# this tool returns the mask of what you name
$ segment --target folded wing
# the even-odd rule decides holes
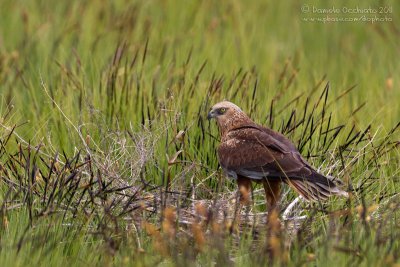
[[[333,194],[338,195],[344,195],[348,194],[338,188],[332,178],[328,178],[318,173],[305,161],[292,143],[282,135],[271,130],[257,125],[251,125],[231,130],[228,134],[226,140],[218,147],[218,155],[221,167],[232,177],[242,176],[257,180],[265,179],[272,180],[280,180],[287,183],[308,200],[324,199]]]

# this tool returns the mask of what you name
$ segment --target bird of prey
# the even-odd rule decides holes
[[[209,120],[215,117],[220,131],[221,141],[217,152],[220,165],[228,177],[232,178],[236,180],[241,194],[240,198],[242,203],[248,203],[252,181],[262,182],[264,187],[267,203],[270,209],[275,208],[280,196],[280,187],[282,182],[286,183],[307,200],[312,201],[324,200],[333,195],[339,195],[348,197],[348,193],[339,188],[340,182],[317,172],[301,155],[294,145],[283,135],[268,128],[259,125],[254,122],[236,105],[227,101],[223,101],[213,106],[207,117]]]

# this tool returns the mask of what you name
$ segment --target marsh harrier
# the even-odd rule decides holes
[[[267,203],[270,208],[274,208],[280,196],[280,187],[282,182],[286,183],[307,200],[310,201],[325,200],[332,195],[337,195],[348,196],[348,193],[339,188],[339,181],[319,173],[304,159],[294,145],[283,135],[268,128],[259,125],[254,122],[236,105],[227,101],[223,101],[213,106],[207,117],[209,119],[215,118],[219,127],[221,138],[221,143],[218,148],[218,159],[221,167],[228,176],[236,180],[241,194],[241,202],[248,203],[251,190],[251,181],[263,182]]]

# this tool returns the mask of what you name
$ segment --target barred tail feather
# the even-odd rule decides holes
[[[337,184],[341,183],[337,180],[334,181],[332,177],[326,177],[320,174],[316,173],[309,179],[306,178],[302,179],[292,179],[291,180],[289,176],[288,184],[302,196],[307,200],[310,201],[326,200],[329,197],[333,195],[348,197],[348,193],[340,188]]]

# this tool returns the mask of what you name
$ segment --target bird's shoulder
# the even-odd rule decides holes
[[[235,128],[231,129],[222,139],[220,147],[224,148],[225,147],[237,148],[241,146],[252,147],[260,147],[260,149],[271,149],[281,153],[293,152],[297,152],[297,150],[293,143],[283,135],[271,129],[255,124],[248,124]]]
[[[250,124],[233,129],[226,134],[222,139],[222,141],[218,148],[218,156],[221,166],[229,168],[237,168],[241,166],[247,166],[252,167],[265,165],[268,162],[272,162],[276,158],[281,158],[284,154],[288,152],[287,148],[282,144],[271,136],[259,129],[257,125]]]
[[[244,168],[247,170],[263,172],[267,169],[273,169],[276,173],[282,166],[285,171],[290,171],[303,168],[307,164],[302,158],[300,154],[293,144],[284,136],[267,128],[253,124],[239,127],[230,131],[226,134],[218,148],[218,156],[221,166],[228,169],[237,169]]]
[[[270,136],[274,139],[278,141],[284,145],[287,149],[293,152],[293,151],[297,151],[297,149],[295,145],[286,137],[282,134],[269,128],[261,126],[259,126],[258,129],[263,132]]]

